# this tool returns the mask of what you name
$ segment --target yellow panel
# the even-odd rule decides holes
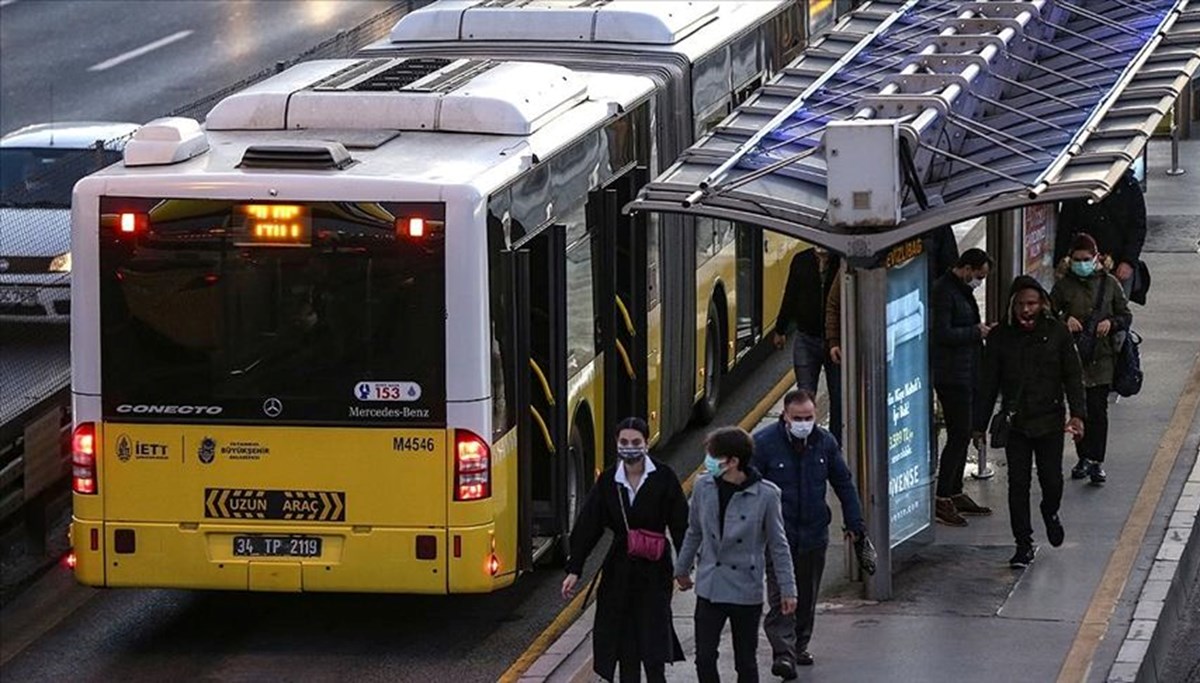
[[[517,444],[518,431],[514,428],[492,444],[492,505],[496,546],[496,552],[501,557],[503,565],[511,568],[515,566],[518,544],[518,508],[519,504]],[[451,582],[453,591],[455,568],[451,567]]]
[[[301,564],[293,562],[289,563],[271,562],[249,562],[249,589],[256,591],[298,592],[302,589],[301,579]]]
[[[647,355],[647,406],[649,413],[648,420],[651,436],[651,443],[657,444],[661,436],[662,392],[662,364],[663,360],[662,345],[662,308],[660,304],[648,312]]]
[[[247,516],[263,527],[286,526],[294,520],[385,526],[444,526],[447,522],[448,479],[453,472],[446,431],[438,430],[106,424],[103,430],[99,487],[105,503],[104,516],[108,519],[147,522],[198,522]],[[481,506],[481,516],[490,518],[490,506]]]
[[[71,546],[76,558],[76,564],[74,570],[76,580],[81,584],[93,586],[105,586],[104,543],[98,543],[98,550],[92,551],[90,540],[93,530],[101,539],[103,532],[103,524],[74,519],[70,526],[69,533]]]
[[[788,275],[793,257],[807,247],[805,244],[793,238],[769,231],[764,230],[764,252],[762,294],[763,323],[765,334],[769,334],[774,328],[786,285]]]

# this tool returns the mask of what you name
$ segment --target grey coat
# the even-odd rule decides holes
[[[696,566],[695,588],[698,596],[713,602],[751,605],[763,603],[765,553],[770,552],[783,598],[796,597],[797,593],[792,561],[781,514],[781,491],[775,484],[761,479],[734,494],[727,506],[723,535],[719,527],[719,500],[716,482],[711,475],[697,477],[690,505],[688,529],[675,563],[675,576],[690,575],[694,562]]]

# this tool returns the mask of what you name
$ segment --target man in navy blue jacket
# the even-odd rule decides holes
[[[798,602],[794,614],[783,614],[780,591],[771,569],[767,570],[769,611],[763,626],[773,651],[773,674],[788,680],[796,677],[795,664],[811,665],[814,659],[807,649],[812,634],[817,599],[824,567],[832,514],[826,503],[827,484],[831,485],[840,501],[846,528],[858,539],[866,534],[860,501],[838,443],[830,432],[816,425],[815,402],[811,393],[803,389],[794,389],[785,396],[783,413],[779,422],[760,429],[754,436],[754,466],[781,490],[784,525],[790,547],[796,579]]]

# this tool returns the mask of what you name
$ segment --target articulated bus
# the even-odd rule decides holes
[[[90,586],[435,593],[489,592],[508,585],[539,558],[560,555],[583,494],[611,456],[607,427],[624,414],[648,415],[658,441],[716,409],[721,380],[769,330],[797,244],[741,225],[675,223],[622,214],[622,206],[698,132],[703,109],[665,152],[662,128],[674,125],[695,84],[592,64],[452,54],[384,55],[303,63],[220,101],[202,126],[186,118],[151,121],[126,147],[123,163],[80,181],[73,200],[72,350],[74,513],[71,533],[77,579]],[[633,37],[683,3],[637,3],[638,11],[616,17]],[[771,3],[723,3],[701,29],[746,9]],[[761,35],[779,15],[754,10]],[[723,99],[734,101],[737,83],[722,76]],[[783,63],[756,51],[756,65]]]

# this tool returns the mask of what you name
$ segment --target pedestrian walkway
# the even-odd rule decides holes
[[[1035,521],[1035,541],[1042,545],[1033,564],[1026,570],[1011,570],[1006,563],[1013,547],[1007,511],[1007,470],[1002,450],[989,453],[997,476],[984,482],[967,478],[966,491],[977,501],[997,511],[991,518],[972,518],[967,528],[936,527],[936,542],[917,550],[894,573],[894,599],[880,604],[863,600],[861,585],[848,580],[846,552],[837,536],[839,505],[830,494],[835,519],[811,652],[817,664],[799,668],[800,681],[958,681],[985,682],[1077,680],[1125,680],[1129,666],[1113,668],[1135,617],[1134,612],[1186,478],[1195,466],[1200,429],[1193,399],[1200,379],[1200,327],[1195,320],[1200,307],[1200,201],[1200,166],[1181,176],[1166,177],[1165,143],[1152,143],[1148,203],[1151,231],[1143,257],[1154,274],[1148,307],[1134,307],[1134,326],[1145,339],[1141,348],[1146,381],[1142,394],[1110,407],[1109,483],[1100,489],[1067,478],[1061,517],[1066,528],[1066,543],[1051,549],[1039,522]],[[551,651],[558,665],[537,667],[551,681],[594,681],[590,668],[590,609]],[[694,591],[676,593],[673,603],[677,630],[689,661],[667,668],[669,681],[695,681],[693,628]],[[718,660],[723,680],[736,680],[728,631]],[[759,648],[760,677],[770,681],[771,652],[764,635]],[[1185,142],[1183,159],[1200,159],[1200,141]],[[1066,446],[1065,467],[1074,463],[1073,446]],[[763,420],[777,420],[779,404]],[[970,230],[957,230],[961,240]]]

